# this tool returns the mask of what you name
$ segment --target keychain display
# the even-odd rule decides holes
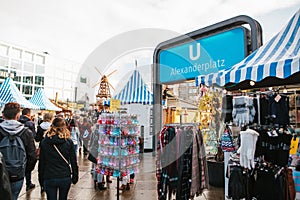
[[[119,114],[104,113],[99,116],[96,128],[99,135],[98,146],[97,168],[97,172],[106,175],[110,175],[116,177],[121,177],[126,176],[130,174],[138,172],[138,165],[140,161],[139,156],[140,151],[139,146],[139,141],[140,127],[138,124],[137,115]]]

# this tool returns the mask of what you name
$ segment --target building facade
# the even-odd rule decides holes
[[[75,102],[80,100],[82,91],[80,90],[85,90],[87,82],[86,77],[82,77],[78,74],[81,67],[81,64],[50,55],[46,52],[39,52],[0,41],[0,84],[8,77],[11,77],[14,81],[16,85],[26,99],[30,99],[39,88],[43,88],[49,98],[68,102]]]
[[[34,93],[36,91],[40,88],[44,88],[45,81],[46,65],[46,55],[42,53],[36,52],[15,46],[8,44],[9,43],[0,42],[0,82],[2,83],[7,77],[11,77],[14,81],[19,90],[20,90],[26,99],[30,99]]]

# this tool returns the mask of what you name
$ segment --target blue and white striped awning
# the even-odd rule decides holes
[[[49,110],[58,111],[62,111],[62,109],[56,106],[50,101],[45,92],[42,88],[39,88],[35,94],[34,94],[30,100],[30,102],[36,105],[42,110]]]
[[[300,45],[300,34],[299,27],[300,21],[299,17],[300,11],[299,9],[298,11],[291,19],[285,27],[276,35],[269,41],[254,52],[239,63],[233,66],[232,68],[215,73],[196,77],[196,85],[204,84],[208,86],[215,84],[222,86],[226,85],[228,83],[239,83],[246,80],[251,80],[257,82],[261,81],[267,77],[275,77],[279,78],[284,79],[300,71],[300,66],[299,62],[300,58],[300,51],[299,53]]]
[[[134,103],[143,104],[152,104],[153,102],[153,95],[148,89],[142,78],[141,74],[136,70],[135,69],[132,75],[129,80],[121,91],[116,95],[113,98],[121,101],[121,104],[130,104]]]
[[[4,82],[1,84],[0,89],[0,101],[2,104],[3,105],[10,102],[16,102],[20,104],[22,108],[39,109],[39,107],[31,103],[27,100],[25,98],[19,90],[11,78],[6,78]]]

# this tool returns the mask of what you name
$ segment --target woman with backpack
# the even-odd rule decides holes
[[[59,200],[67,200],[68,193],[72,182],[75,185],[78,181],[78,169],[77,158],[75,154],[74,145],[71,139],[71,135],[69,131],[63,118],[58,117],[54,119],[50,128],[47,132],[44,140],[42,140],[40,147],[40,156],[38,172],[39,172],[39,179],[44,185],[48,200],[57,200],[57,192],[59,195]]]

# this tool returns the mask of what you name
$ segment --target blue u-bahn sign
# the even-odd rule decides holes
[[[161,83],[169,83],[180,82],[186,80],[195,79],[195,77],[216,72],[220,70],[227,69],[244,59],[247,54],[247,33],[245,28],[240,26],[240,27],[228,30],[205,37],[188,39],[188,42],[170,45],[160,51],[158,55],[159,73],[159,79]]]

